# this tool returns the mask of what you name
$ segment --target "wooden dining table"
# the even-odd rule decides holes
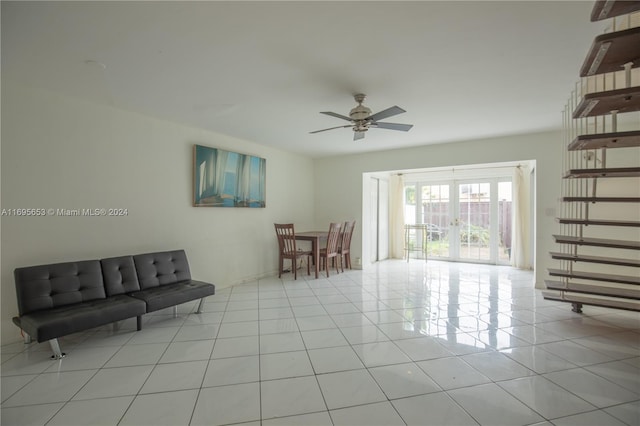
[[[314,259],[315,269],[315,274],[316,280],[319,276],[319,270],[320,258],[319,254],[320,248],[320,240],[328,238],[328,231],[308,231],[304,232],[295,232],[295,240],[310,241],[312,245],[312,254]]]

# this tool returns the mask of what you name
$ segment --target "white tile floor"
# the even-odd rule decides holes
[[[208,299],[202,314],[195,314],[196,303],[181,305],[176,318],[170,310],[144,316],[143,331],[135,332],[135,320],[123,322],[117,331],[108,326],[60,339],[67,357],[59,361],[50,360],[49,344],[13,344],[1,347],[2,425],[221,425],[225,424],[266,425],[530,425],[640,425],[640,313],[588,307],[582,315],[571,312],[570,305],[544,300],[532,286],[532,273],[506,267],[418,261],[386,261],[365,272],[356,270],[316,280],[303,275],[293,282],[290,274],[224,289]]]

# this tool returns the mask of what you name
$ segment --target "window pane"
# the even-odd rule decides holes
[[[440,185],[435,185],[426,185],[422,186],[422,223],[426,225],[426,234],[427,255],[430,257],[450,257],[448,235],[450,219],[450,185],[446,184]]]

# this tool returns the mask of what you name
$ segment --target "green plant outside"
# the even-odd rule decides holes
[[[489,229],[482,227],[474,225],[469,225],[462,223],[460,226],[460,242],[463,243],[480,245],[482,247],[488,246],[490,237]]]
[[[478,247],[489,247],[490,232],[489,229],[474,225],[470,225],[461,224],[460,229],[460,243],[465,246],[470,245]],[[439,239],[434,239],[426,241],[426,252],[427,256],[438,257],[449,257],[450,253],[449,237],[445,234]],[[409,241],[409,251],[414,251],[414,248],[418,247],[415,243],[415,241]]]

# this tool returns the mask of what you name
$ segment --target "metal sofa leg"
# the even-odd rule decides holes
[[[142,328],[142,316],[137,316],[137,331],[140,331]]]
[[[23,332],[24,343],[27,344],[28,344],[32,343],[32,339],[31,336],[26,333]]]
[[[582,303],[572,303],[572,311],[577,313],[581,313],[583,312],[582,309],[583,306]]]
[[[51,359],[59,359],[63,358],[67,355],[66,354],[61,352],[57,339],[50,339],[49,342],[52,350],[54,354],[51,357]]]
[[[198,314],[202,313],[202,309],[204,305],[205,299],[206,298],[202,298],[199,303],[196,313]]]
[[[173,308],[173,316],[176,317],[178,316],[178,309],[177,305],[174,305]]]

